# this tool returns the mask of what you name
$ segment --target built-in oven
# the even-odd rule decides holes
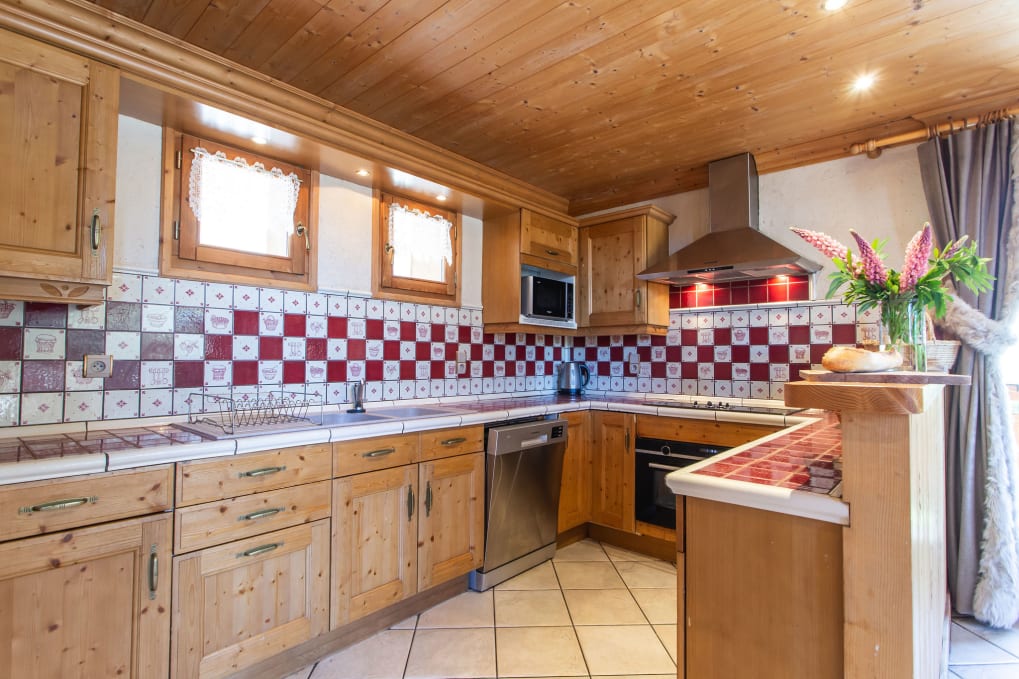
[[[676,528],[675,496],[666,484],[665,477],[671,472],[704,460],[728,449],[724,446],[686,442],[638,436],[635,442],[635,506],[636,520],[671,529]]]

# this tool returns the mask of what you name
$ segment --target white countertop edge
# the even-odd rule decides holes
[[[689,466],[683,468],[684,472],[696,471],[733,456],[745,450],[784,436],[797,430],[816,422],[821,418],[815,417],[799,418],[798,422],[785,427],[765,436],[753,440],[747,443],[737,446]],[[756,486],[761,484],[751,484]]]
[[[96,473],[106,471],[107,463],[106,453],[93,453],[66,457],[61,457],[25,462],[0,463],[0,485],[42,480]]]
[[[404,432],[404,420],[391,420],[359,425],[349,425],[334,427],[328,430],[330,442],[352,440],[384,435],[399,434]]]
[[[656,411],[654,414],[664,417],[672,417],[688,419],[716,420],[716,411],[703,409],[698,409],[668,406],[660,406],[652,408]]]
[[[547,406],[543,405],[541,406],[526,406],[518,408],[512,408],[508,410],[509,419],[544,415],[548,413]]]
[[[115,451],[108,453],[107,471],[112,471],[175,462],[231,456],[237,452],[234,440],[212,440],[191,444],[186,444]]]
[[[640,414],[644,414],[657,415],[659,408],[656,406],[646,405],[639,402],[631,403],[608,403],[608,411],[619,411]]]
[[[483,424],[505,420],[510,418],[510,410],[492,410],[490,411],[475,412],[466,414],[461,417],[461,424],[464,426]]]
[[[462,415],[443,415],[443,416],[409,419],[402,421],[404,433],[423,431],[444,428],[460,427],[462,423]]]
[[[785,415],[740,412],[724,411],[717,411],[715,419],[719,422],[746,423],[753,424],[762,424],[776,426],[785,426],[790,423]]]
[[[585,401],[586,402],[567,402],[551,404],[547,407],[547,413],[552,414],[567,412],[590,410],[590,403]]]
[[[747,482],[693,474],[681,469],[666,476],[667,485],[675,494],[715,501],[843,525],[849,525],[849,506],[837,498],[826,495],[769,486]]]
[[[236,438],[236,453],[241,454],[250,452],[263,451],[269,449],[323,443],[328,443],[330,439],[330,431],[323,427],[316,427],[286,432]]]

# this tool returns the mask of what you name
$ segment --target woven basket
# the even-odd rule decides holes
[[[927,322],[927,334],[930,339],[926,342],[927,364],[927,370],[934,372],[950,372],[956,361],[961,342],[954,340],[940,340],[934,339],[934,326],[933,321],[928,313]]]

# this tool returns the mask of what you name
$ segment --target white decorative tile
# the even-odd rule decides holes
[[[367,299],[365,303],[365,317],[369,319],[383,319],[384,306],[382,300],[372,299]]]
[[[233,346],[233,360],[257,360],[259,356],[259,344],[258,337],[238,335],[234,337]]]
[[[327,339],[327,354],[328,360],[345,360],[347,356],[347,340],[343,339]],[[413,353],[411,357],[413,359]]]
[[[348,318],[366,318],[367,300],[362,297],[348,297],[347,302],[347,314]]]
[[[173,361],[141,361],[140,366],[140,386],[144,389],[167,389],[172,387],[173,379]]]
[[[176,279],[174,289],[174,303],[179,306],[203,306],[205,303],[205,283],[187,280]]]
[[[7,427],[19,425],[19,415],[21,398],[19,394],[0,395],[0,427]]]
[[[259,334],[267,336],[283,336],[284,330],[283,314],[280,312],[270,312],[262,311],[259,315]]]
[[[13,300],[0,300],[0,326],[15,327],[23,326],[24,322],[24,302]],[[105,304],[99,306],[105,308]],[[84,307],[87,309],[92,307]]]
[[[142,331],[151,332],[173,332],[174,326],[174,307],[161,304],[151,304],[147,303],[142,305]]]
[[[814,344],[826,344],[832,342],[832,326],[828,325],[811,325],[810,332],[810,341]]]
[[[104,392],[104,419],[112,419],[133,418],[139,416],[140,390],[113,390]]]
[[[809,311],[810,315],[810,322],[813,324],[822,324],[826,325],[832,323],[832,310],[831,306],[825,305],[816,305],[811,307]]]
[[[789,310],[785,308],[768,309],[768,326],[784,326],[788,325],[789,317]]]
[[[259,310],[263,312],[275,312],[282,313],[284,308],[284,294],[282,290],[275,288],[259,288]]]
[[[366,326],[365,319],[359,318],[348,318],[347,335],[348,339],[364,339],[366,336]]]
[[[306,383],[324,383],[326,380],[326,361],[306,361]]]
[[[305,338],[301,337],[285,337],[283,340],[283,356],[284,360],[301,360],[305,359],[306,342]]]
[[[400,322],[395,320],[388,320],[384,322],[383,333],[386,340],[396,341],[400,339]]]
[[[347,361],[347,374],[348,380],[356,381],[365,379],[365,361]]]
[[[65,330],[61,329],[41,328],[25,328],[24,333],[23,358],[28,359],[46,359],[63,360],[65,356]]]
[[[121,360],[138,360],[140,357],[140,339],[141,333],[133,331],[126,331],[122,332],[106,332],[106,351],[116,359]]]
[[[328,325],[327,318],[323,316],[308,316],[306,320],[306,329],[305,333],[307,337],[316,338],[323,338],[327,337]]]
[[[101,419],[103,415],[103,391],[83,391],[79,392],[69,391],[64,395],[63,422],[89,422]]]
[[[471,323],[471,310],[462,308],[458,310],[458,325],[469,326]]]
[[[810,321],[810,307],[797,306],[789,309],[789,325],[794,326],[801,326],[808,325]]]
[[[175,282],[173,279],[154,276],[144,276],[142,282],[142,302],[147,303],[172,305],[175,300],[174,292],[175,288]]]
[[[176,334],[174,337],[174,360],[200,360],[204,358],[204,336],[200,334]]]
[[[60,392],[51,392],[49,393],[29,393],[21,395],[20,422],[23,425],[45,424],[61,422],[63,417],[63,402],[64,394]]]
[[[107,289],[107,299],[110,301],[133,302],[141,302],[142,296],[142,276],[135,274],[129,274],[114,272],[112,278],[111,286]]]
[[[331,294],[327,296],[327,316],[347,317],[348,313],[348,297],[345,295],[333,295]]]
[[[282,384],[283,372],[283,368],[282,361],[259,361],[258,369],[259,371],[259,384],[266,385],[277,385]]]
[[[483,321],[482,310],[478,309],[471,309],[471,323],[470,321],[471,326],[482,327]]]
[[[67,327],[76,330],[102,330],[106,328],[106,302],[102,304],[97,304],[90,307],[79,307],[71,306],[67,308]]]
[[[65,364],[65,391],[85,391],[102,390],[104,385],[102,378],[86,378],[83,376],[84,370],[82,361],[67,361]]]
[[[228,387],[232,385],[232,361],[205,361],[204,368],[204,385],[207,387]]]
[[[401,316],[400,303],[393,301],[383,301],[383,312],[382,319],[393,321],[399,320]]]
[[[856,320],[856,307],[852,305],[837,304],[832,306],[832,322],[838,324],[854,323]]]
[[[205,324],[204,329],[206,334],[233,334],[233,311],[228,309],[214,308],[205,308]]]
[[[201,387],[195,387],[197,388],[173,389],[173,407],[172,414],[177,415],[188,415],[192,408],[197,409],[200,405],[200,399]]]
[[[419,323],[431,323],[431,305],[419,304],[416,307],[415,321]]]
[[[778,345],[787,344],[789,340],[788,327],[786,326],[772,326],[768,328],[769,338],[769,344],[774,345]]]
[[[143,389],[140,393],[140,403],[139,412],[141,417],[167,416],[172,414],[173,408],[173,390],[169,389]]]
[[[240,285],[236,285],[233,291],[233,308],[236,310],[246,310],[255,311],[259,309],[260,303],[260,293],[258,288],[254,286]]]
[[[232,309],[234,305],[233,300],[233,286],[221,283],[206,283],[205,298],[207,307],[219,309]]]
[[[284,302],[283,309],[284,313],[301,314],[307,313],[307,293],[299,291],[293,291],[287,290],[283,292],[284,298]]]
[[[0,393],[19,393],[21,382],[21,361],[0,361]]]
[[[417,305],[412,303],[400,303],[400,321],[415,322],[416,320],[416,313]]]
[[[805,364],[810,362],[810,347],[807,345],[789,345],[789,359],[791,363]]]
[[[328,311],[328,304],[327,295],[322,293],[306,293],[306,314],[313,316],[326,316]]]

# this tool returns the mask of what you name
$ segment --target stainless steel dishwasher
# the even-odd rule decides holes
[[[483,566],[470,574],[470,585],[473,590],[483,591],[553,557],[555,553],[557,530],[557,517],[563,458],[567,437],[567,421],[556,419],[495,426],[488,429],[486,448],[486,520],[484,558]]]

